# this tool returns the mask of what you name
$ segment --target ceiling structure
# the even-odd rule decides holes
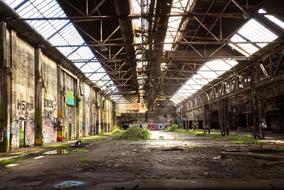
[[[268,0],[149,0],[17,0],[3,0],[27,22],[64,55],[77,67],[98,87],[107,95],[117,102],[129,101],[138,102],[145,102],[149,108],[157,101],[172,101],[177,104],[196,92],[212,83],[227,71],[233,71],[234,66],[257,55],[261,49],[268,48],[271,43],[283,43],[283,5],[283,1]]]

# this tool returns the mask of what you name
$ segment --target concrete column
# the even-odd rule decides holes
[[[34,52],[35,60],[35,145],[37,146],[41,146],[43,143],[43,135],[42,114],[43,110],[42,101],[42,89],[43,85],[41,69],[41,65],[40,58],[41,52],[40,48],[35,48]]]
[[[98,124],[97,129],[97,134],[100,134],[101,132],[101,120],[102,122],[101,117],[101,111],[102,107],[101,102],[101,97],[98,91],[97,93],[96,91],[97,103],[99,106],[97,106],[97,120]]]
[[[63,101],[64,95],[64,91],[62,89],[62,82],[61,84],[62,77],[62,73],[60,65],[57,65],[57,110],[57,141],[60,142],[64,141],[64,128],[63,130],[64,122],[64,108],[63,104],[64,100]]]
[[[95,118],[94,117],[94,111],[93,107],[94,109],[93,102],[94,104],[94,100],[93,97],[94,99],[93,89],[94,88],[90,87],[90,103],[89,107],[90,117],[90,129],[89,133],[92,135],[94,134],[94,128],[93,126]]]
[[[80,102],[78,101],[82,101],[84,100],[80,100],[80,93],[79,91],[80,87],[80,83],[79,79],[75,79],[75,84],[76,82],[74,90],[75,91],[74,93],[76,98],[75,101],[76,106],[75,109],[76,114],[75,117],[75,127],[76,135],[76,139],[79,139],[80,137],[80,127],[81,129],[80,124]],[[83,111],[84,113],[84,110]]]
[[[82,89],[81,89],[83,93],[82,100],[81,99],[82,103],[82,125],[80,126],[84,126],[84,131],[81,132],[83,132],[82,136],[86,136],[86,127],[87,129],[86,122],[86,91],[84,82],[82,82]]]
[[[8,61],[7,52],[7,47],[6,30],[7,32],[6,23],[1,21],[0,22],[0,90],[0,143],[0,151],[2,152],[6,152],[10,150],[10,128],[11,107],[11,71],[10,62]]]

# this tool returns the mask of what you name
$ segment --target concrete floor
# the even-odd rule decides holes
[[[284,189],[284,172],[283,161],[278,163],[272,161],[248,157],[236,156],[220,157],[220,151],[251,151],[260,149],[259,145],[240,145],[232,144],[227,141],[216,141],[201,137],[197,137],[160,131],[152,131],[152,140],[128,141],[107,139],[93,142],[85,150],[70,154],[63,154],[67,152],[57,150],[28,159],[16,162],[13,166],[0,168],[0,190],[21,190],[42,189],[46,190],[57,189],[99,190],[106,189],[215,189]]]

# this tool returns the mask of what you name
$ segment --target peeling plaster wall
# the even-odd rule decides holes
[[[43,140],[44,144],[55,142],[56,142],[57,138],[57,128],[56,124],[57,112],[57,74],[56,76],[57,70],[57,66],[55,62],[51,60],[46,56],[45,55],[41,55],[41,59],[40,60],[42,68],[42,72],[43,86],[42,93],[43,113],[42,117],[43,119],[42,123],[43,133]]]
[[[91,87],[90,98],[90,106],[89,104],[90,108],[90,129],[89,134],[91,135],[95,135],[96,133],[96,117],[97,113],[95,100],[96,96],[95,90],[92,88]]]
[[[63,72],[63,83],[65,91],[65,95],[64,114],[64,128],[65,140],[69,140],[77,138],[76,137],[76,106],[75,108],[76,102],[76,98],[75,100],[75,104],[74,106],[70,105],[67,105],[66,98],[66,92],[68,91],[72,91],[75,99],[76,95],[75,85],[76,86],[75,78],[74,78],[65,72]]]
[[[102,114],[102,104],[101,97],[100,93],[96,92],[96,108],[97,112],[96,117],[96,134],[100,134],[102,130],[102,125],[101,127],[102,122],[101,118]]]
[[[11,121],[6,118],[7,126],[0,127],[1,131],[0,140],[7,142],[6,144],[2,143],[1,151],[7,151],[26,146],[33,146],[35,143],[35,136],[45,144],[60,141],[68,140],[100,133],[103,126],[104,131],[108,131],[112,128],[113,111],[112,103],[108,100],[95,89],[84,82],[79,83],[77,77],[67,70],[63,68],[44,54],[40,53],[39,58],[39,66],[40,70],[39,79],[35,79],[36,52],[40,49],[34,47],[19,37],[16,32],[8,28],[6,31],[6,37],[3,37],[6,48],[3,52],[3,57],[10,67],[11,78],[11,83],[7,82],[3,82],[7,87],[11,89],[11,98],[8,102],[11,107],[11,111],[6,107],[0,107],[0,111],[7,112],[11,115]],[[39,119],[35,117],[35,103],[37,97],[42,104],[39,104],[37,110],[41,111]],[[36,80],[39,80],[41,88],[41,97],[39,97],[40,93],[36,94],[35,90]],[[73,93],[73,104],[68,106],[67,96]],[[43,125],[38,128],[36,135],[35,133],[35,120]]]
[[[105,103],[105,114],[106,128],[108,132],[111,131],[111,130],[113,126],[113,117],[112,110],[113,110],[112,106],[112,102],[108,100],[106,100]]]
[[[80,83],[79,86],[79,103],[78,101],[79,109],[78,107],[79,111],[79,132],[78,136],[80,137],[84,136],[83,133],[84,117],[84,113],[85,115],[84,110],[84,83]]]
[[[20,146],[32,146],[34,143],[34,118],[35,90],[34,61],[34,48],[30,45],[18,37],[17,37],[16,33],[12,31],[10,42],[12,46],[12,52],[8,53],[11,57],[12,63],[12,115],[11,140],[12,144],[11,148],[14,149]]]
[[[90,110],[91,106],[91,101],[90,96],[91,90],[89,86],[90,85],[84,84],[84,107],[83,105],[84,111],[83,109],[84,113],[84,117],[85,115],[82,127],[83,136],[88,136],[90,134],[91,128],[91,120],[90,122],[91,114]]]

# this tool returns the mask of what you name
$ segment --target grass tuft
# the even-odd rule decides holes
[[[207,137],[214,140],[222,140],[229,141],[235,144],[260,144],[260,143],[257,139],[253,138],[253,136],[249,134],[245,134],[241,135],[238,133],[233,132],[228,136],[222,136],[219,130],[213,129],[212,129],[210,134],[204,133],[204,131],[200,129],[194,130],[187,130],[176,128],[175,126],[173,127],[168,128],[170,129],[166,129],[166,131],[173,132],[177,133],[190,135],[200,137]]]
[[[15,162],[27,159],[27,157],[25,156],[21,156],[23,157],[18,157],[4,160],[0,161],[0,165],[7,165],[15,163]]]
[[[145,140],[150,139],[150,137],[151,135],[149,130],[144,128],[141,128],[137,126],[133,126],[135,127],[129,127],[127,130],[117,133],[116,132],[115,139],[122,140]]]
[[[165,131],[174,132],[176,132],[178,128],[177,124],[171,124],[169,128],[165,129]]]

